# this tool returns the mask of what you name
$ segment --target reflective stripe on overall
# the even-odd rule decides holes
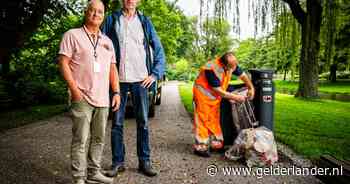
[[[209,62],[201,67],[199,75],[195,81],[193,88],[194,121],[193,128],[196,143],[201,143],[208,144],[210,136],[214,136],[215,140],[223,140],[222,131],[220,125],[220,106],[221,98],[212,88],[209,84],[206,78],[205,74],[205,70],[212,70],[220,81],[220,86],[225,92],[228,86],[231,76],[231,71],[225,71],[224,68],[219,59],[217,59],[213,62]]]

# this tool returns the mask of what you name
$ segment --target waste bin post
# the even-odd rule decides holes
[[[253,101],[255,109],[254,110],[255,115],[260,124],[260,125],[264,126],[272,131],[273,131],[274,123],[274,114],[275,92],[275,88],[273,80],[273,75],[274,71],[272,70],[264,70],[252,69],[254,70],[249,70],[250,74],[251,74],[252,82],[255,88],[255,96]]]

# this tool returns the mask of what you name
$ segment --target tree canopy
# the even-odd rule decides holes
[[[303,97],[316,97],[319,75],[335,81],[341,75],[345,76],[350,68],[349,32],[350,28],[350,5],[344,0],[329,0],[325,1],[315,0],[247,0],[249,16],[255,22],[254,31],[256,37],[241,41],[237,35],[241,30],[239,20],[240,13],[239,4],[243,1],[235,0],[201,0],[200,16],[189,17],[176,5],[176,1],[156,0],[148,1],[144,0],[138,9],[151,18],[163,44],[168,62],[167,75],[169,79],[193,80],[199,67],[208,60],[234,48],[243,68],[273,68],[286,79],[299,80],[299,95]],[[9,81],[9,88],[18,99],[29,104],[38,99],[45,99],[49,96],[58,96],[51,101],[63,101],[65,93],[65,86],[58,72],[56,61],[59,42],[64,32],[72,28],[81,26],[84,8],[87,1],[74,1],[30,0],[25,2],[19,1],[5,1],[0,9],[1,15],[0,29],[3,40],[0,45],[0,59],[2,68],[5,73],[2,77]],[[107,15],[121,7],[119,0],[104,0]]]
[[[296,95],[302,97],[311,98],[318,97],[318,75],[320,71],[319,66],[320,62],[319,55],[321,43],[321,38],[327,46],[323,50],[323,57],[327,67],[332,63],[334,52],[333,46],[334,44],[336,25],[335,21],[338,14],[335,7],[347,4],[344,0],[329,0],[325,1],[317,0],[307,0],[303,1],[297,0],[258,0],[254,1],[248,0],[249,14],[254,16],[255,32],[264,31],[269,24],[267,22],[272,20],[274,29],[280,29],[280,31],[274,31],[275,35],[275,39],[285,38],[289,33],[285,28],[290,27],[284,21],[292,22],[289,15],[293,15],[294,20],[298,23],[297,27],[300,31],[293,26],[291,27],[294,32],[293,37],[299,33],[300,38],[299,71],[299,89]],[[228,18],[228,13],[233,13],[233,18],[232,23],[239,26],[239,8],[240,0],[231,1],[221,0],[213,0],[205,1],[201,0],[201,16],[205,18],[209,16],[210,4],[214,4],[214,15],[220,19]],[[292,49],[298,48],[298,39],[293,38],[292,42],[286,42],[293,44]],[[325,32],[324,37],[320,38],[321,30],[321,25]],[[294,51],[289,54],[293,58],[297,52]],[[239,33],[240,29],[236,27],[235,31]],[[290,63],[290,60],[284,63]],[[285,66],[292,66],[291,64]]]

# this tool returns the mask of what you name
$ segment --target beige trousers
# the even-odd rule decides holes
[[[89,173],[93,174],[97,172],[102,168],[100,164],[104,146],[105,134],[108,117],[109,107],[95,107],[91,105],[84,99],[77,102],[72,102],[71,107],[71,112],[73,124],[72,129],[71,156],[71,163],[72,175],[74,179],[85,178],[87,169]],[[90,141],[88,145],[88,138],[90,134]]]

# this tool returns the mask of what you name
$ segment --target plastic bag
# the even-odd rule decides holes
[[[248,99],[241,103],[236,102],[236,101],[231,100],[230,99],[233,122],[237,132],[239,132],[243,129],[251,128],[256,127],[258,126],[258,122],[255,117],[254,112],[254,107],[251,101]],[[233,93],[245,96],[247,96],[248,90],[245,86],[236,90],[231,93]]]
[[[244,157],[249,168],[250,167],[259,167],[273,165],[278,160],[277,147],[274,138],[273,134],[270,130],[265,127],[261,126],[262,127],[255,128],[243,129],[239,134],[237,138],[235,139],[234,144],[230,149],[225,152],[225,157],[230,160],[237,160]]]

